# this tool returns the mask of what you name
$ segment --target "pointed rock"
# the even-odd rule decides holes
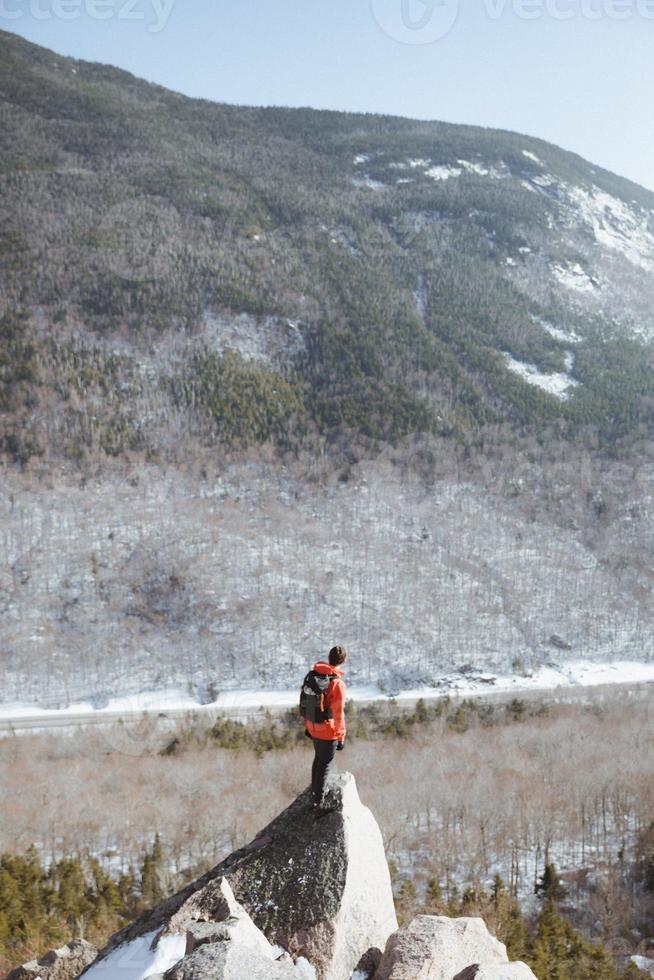
[[[331,780],[328,797],[329,811],[318,817],[311,809],[309,791],[305,792],[250,843],[111,938],[100,954],[99,961],[130,942],[151,936],[151,948],[182,936],[191,953],[179,967],[185,971],[192,956],[208,967],[213,945],[216,958],[228,955],[217,951],[218,942],[197,943],[202,931],[192,924],[200,922],[221,923],[232,917],[222,880],[226,879],[237,900],[269,942],[287,949],[295,957],[305,957],[314,966],[318,980],[341,980],[349,976],[363,955],[374,949],[383,949],[389,935],[397,928],[390,881],[381,834],[371,813],[359,800],[354,777],[346,773]],[[219,965],[215,962],[210,975],[215,977]]]

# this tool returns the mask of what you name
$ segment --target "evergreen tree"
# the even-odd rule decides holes
[[[416,913],[416,901],[417,895],[414,883],[410,880],[404,880],[401,885],[395,899],[396,910],[399,924],[403,924],[410,921]]]
[[[427,882],[425,901],[424,914],[437,915],[441,914],[445,905],[442,892],[441,886],[436,878],[432,878]]]
[[[166,896],[166,886],[165,861],[162,843],[157,831],[151,852],[146,855],[142,863],[140,879],[140,888],[142,903],[145,908],[153,907]]]
[[[535,893],[544,899],[549,899],[556,903],[566,897],[566,891],[564,887],[553,863],[548,863],[545,867],[544,871],[535,887]]]
[[[500,875],[495,874],[491,890],[491,899],[493,910],[493,924],[495,933],[505,944],[510,959],[522,959],[525,954],[527,942],[527,928],[519,904],[507,891],[503,880]]]
[[[586,940],[567,922],[558,913],[554,899],[546,896],[539,916],[536,932],[526,959],[539,980],[620,980],[620,975],[607,951],[603,947],[594,945]]]

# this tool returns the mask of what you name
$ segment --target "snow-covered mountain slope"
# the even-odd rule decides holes
[[[562,174],[556,149],[543,144],[549,163],[527,148],[513,154],[509,164],[500,155],[478,154],[475,160],[460,159],[447,164],[428,158],[407,158],[388,162],[384,155],[355,154],[353,181],[357,186],[389,191],[431,181],[450,181],[462,198],[470,193],[469,185],[476,179],[476,192],[485,184],[485,194],[510,195],[517,199],[527,193],[540,195],[544,202],[546,219],[542,235],[538,224],[521,228],[525,240],[517,247],[507,248],[504,259],[511,282],[532,300],[541,301],[549,294],[549,301],[610,318],[633,334],[652,339],[653,322],[647,306],[651,306],[654,265],[654,201],[641,194],[634,198],[625,183],[616,194],[595,182],[601,176],[597,168],[588,165],[572,179]],[[378,178],[386,171],[394,172],[391,180],[372,179],[370,171]],[[474,220],[476,213],[473,209],[467,215]],[[498,238],[491,226],[490,238]],[[644,296],[639,297],[638,289],[644,289]]]
[[[649,660],[653,653],[649,555],[652,548],[652,469],[643,467],[634,478],[617,464],[604,475],[603,498],[591,463],[574,458],[553,468],[544,484],[540,470],[508,461],[505,473],[489,470],[486,485],[455,478],[456,459],[442,465],[451,472],[426,489],[421,480],[380,461],[356,466],[345,483],[334,480],[321,489],[308,488],[286,471],[251,464],[205,478],[171,472],[164,478],[155,467],[93,481],[93,489],[69,482],[33,490],[24,478],[12,477],[0,521],[8,564],[2,578],[3,700],[54,707],[83,700],[102,707],[110,698],[173,685],[204,702],[235,690],[293,690],[308,664],[339,641],[351,648],[350,682],[391,691],[437,684],[442,677],[481,673],[526,674],[553,662]]]
[[[0,450],[5,493],[0,498],[0,646],[4,700],[51,705],[181,686],[207,701],[215,690],[292,688],[299,670],[338,638],[352,648],[355,682],[395,688],[427,684],[456,670],[539,670],[550,658],[646,661],[652,654],[651,546],[654,401],[654,194],[542,140],[501,131],[367,115],[229,106],[188,99],[109,67],[71,60],[0,31],[0,191],[5,209],[0,235]]]

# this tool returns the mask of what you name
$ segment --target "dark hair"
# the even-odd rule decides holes
[[[331,648],[329,652],[329,662],[331,666],[337,666],[345,662],[347,658],[347,652],[343,646],[338,645]]]

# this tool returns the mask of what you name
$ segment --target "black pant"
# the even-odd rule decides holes
[[[337,745],[336,741],[319,739],[314,737],[312,740],[314,747],[314,759],[312,767],[311,794],[312,793],[312,802],[319,804],[323,802],[326,781],[333,761],[335,756]]]

